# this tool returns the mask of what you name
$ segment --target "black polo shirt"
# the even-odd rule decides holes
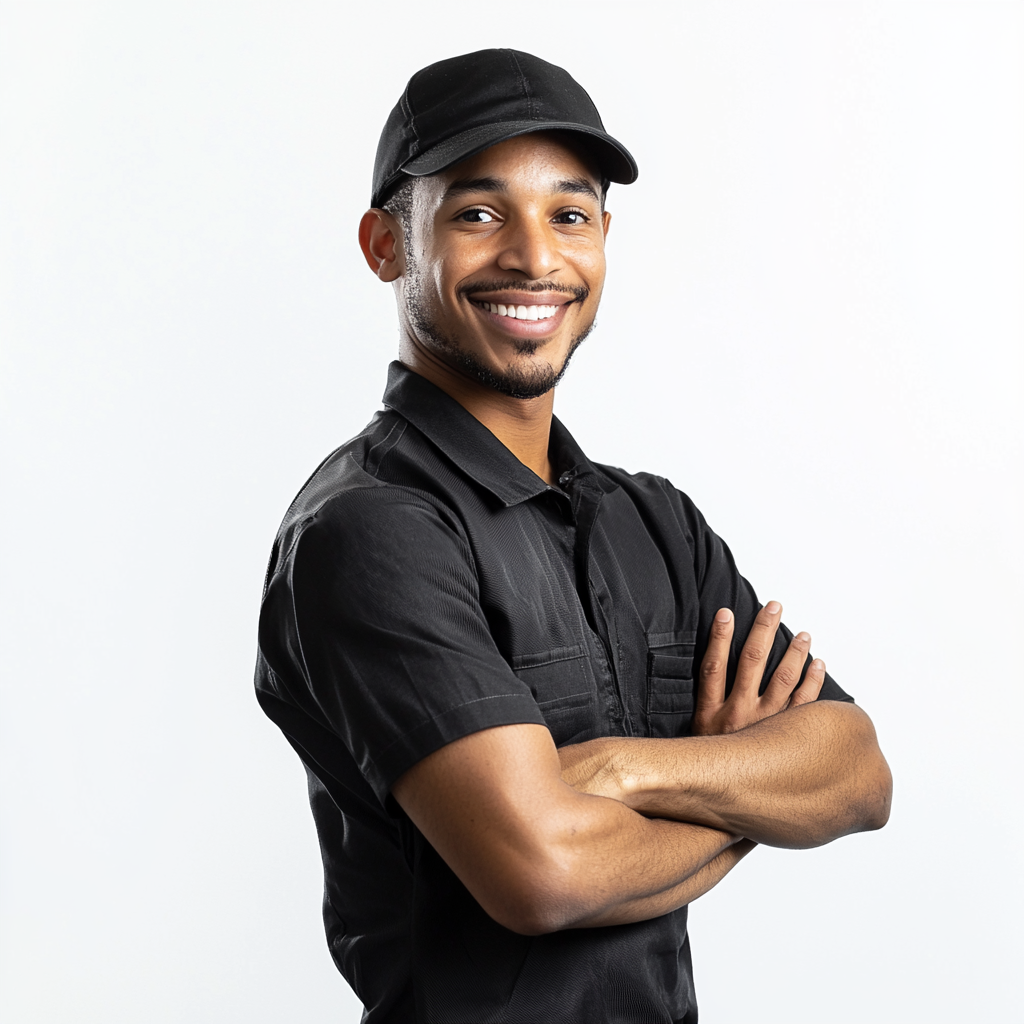
[[[366,1007],[365,1024],[425,1022],[696,1022],[685,908],[647,922],[523,937],[493,922],[388,795],[396,778],[432,751],[474,731],[517,722],[547,725],[558,746],[605,735],[672,737],[689,734],[694,698],[694,665],[699,665],[716,609],[733,608],[740,646],[759,607],[753,588],[740,576],[728,550],[687,497],[662,478],[591,464],[558,420],[552,426],[550,453],[560,487],[549,487],[456,402],[422,377],[393,362],[381,411],[361,434],[324,460],[290,507],[273,548],[261,614],[256,682],[259,702],[304,760],[325,869],[324,916],[329,946],[337,965]],[[792,634],[781,629],[765,677],[773,673]],[[829,677],[822,698],[850,700]]]

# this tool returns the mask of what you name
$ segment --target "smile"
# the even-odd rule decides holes
[[[509,305],[472,300],[478,307],[498,316],[521,320],[543,320],[553,318],[561,307],[557,305]]]

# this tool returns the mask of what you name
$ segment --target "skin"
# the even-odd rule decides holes
[[[606,270],[604,241],[612,217],[601,209],[599,174],[551,133],[535,133],[503,142],[445,172],[419,181],[414,202],[412,239],[406,239],[400,222],[385,210],[369,210],[361,220],[359,238],[367,263],[380,279],[394,284],[400,323],[400,359],[456,399],[547,483],[555,483],[547,453],[554,391],[527,400],[510,397],[480,383],[421,329],[410,311],[411,300],[425,304],[436,327],[496,375],[511,371],[525,378],[560,372],[576,340],[593,326]],[[530,305],[558,305],[559,313],[550,320],[532,322],[511,320],[483,311],[473,300]],[[486,285],[504,281],[514,286],[497,289]],[[582,300],[572,293],[582,289],[588,294]],[[458,190],[474,181],[478,187]]]
[[[882,827],[888,818],[892,780],[867,715],[854,705],[815,701],[824,679],[824,663],[815,659],[799,681],[811,644],[806,632],[795,637],[763,696],[757,694],[782,610],[772,601],[760,613],[744,644],[733,689],[725,698],[726,670],[734,623],[728,608],[718,612],[700,672],[692,737],[678,739],[602,738],[557,750],[547,729],[533,724],[486,729],[453,742],[414,765],[393,786],[395,799],[490,915],[509,929],[525,934],[641,921],[675,910],[710,890],[758,842],[793,848],[816,846],[849,833]],[[372,272],[393,285],[399,310],[401,360],[457,400],[544,481],[555,483],[547,453],[554,394],[551,387],[532,398],[512,398],[487,380],[541,381],[555,379],[593,323],[605,278],[605,241],[611,216],[602,210],[598,173],[586,158],[555,133],[534,133],[501,143],[441,174],[417,182],[408,232],[387,210],[368,210],[360,225],[360,244]],[[559,306],[551,320],[524,323],[481,310],[479,301]]]
[[[796,635],[762,696],[757,693],[781,615],[781,605],[773,601],[760,611],[743,649],[732,693],[725,698],[726,671],[734,624],[728,609],[718,611],[700,672],[692,738],[659,740],[607,737],[567,747],[560,752],[564,780],[582,792],[613,797],[645,815],[703,824],[776,847],[807,848],[822,845],[848,833],[884,826],[888,818],[892,781],[868,715],[851,703],[815,702],[824,680],[824,662],[815,658],[797,689],[811,639],[806,632]]]

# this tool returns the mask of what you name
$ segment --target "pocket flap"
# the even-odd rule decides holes
[[[693,644],[688,642],[685,634],[658,635],[659,640],[668,641],[659,645],[659,650],[648,650],[647,706],[648,714],[652,716],[664,715],[689,716],[694,712],[695,698],[693,674]]]

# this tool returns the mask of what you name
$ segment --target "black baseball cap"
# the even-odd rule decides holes
[[[636,162],[625,147],[605,132],[601,118],[590,96],[565,70],[528,53],[510,49],[486,49],[436,62],[414,74],[383,128],[376,154],[371,205],[380,208],[406,176],[419,177],[433,175],[508,138],[543,130],[577,132],[609,181],[629,185],[639,176]]]

